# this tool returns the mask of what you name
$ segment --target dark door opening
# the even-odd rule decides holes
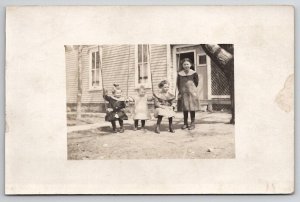
[[[182,69],[182,65],[180,63],[181,60],[185,58],[189,58],[193,63],[194,64],[195,64],[194,52],[188,52],[184,53],[178,53],[178,54],[177,58],[179,55],[179,61],[178,65],[179,63],[178,71],[181,71]],[[191,69],[195,70],[195,66],[193,65],[191,68]]]

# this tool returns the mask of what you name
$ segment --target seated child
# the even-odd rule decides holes
[[[116,125],[116,121],[118,120],[120,127],[119,133],[124,133],[123,120],[128,120],[128,118],[124,110],[126,106],[124,97],[122,97],[122,91],[119,86],[120,85],[114,84],[114,86],[112,92],[112,96],[111,96],[106,95],[108,94],[106,89],[103,89],[103,96],[105,100],[109,102],[108,105],[108,107],[106,111],[105,121],[107,121],[111,122],[113,131],[115,133],[117,132]]]
[[[169,121],[169,130],[172,134],[173,133],[175,132],[172,126],[172,120],[175,115],[174,108],[175,110],[175,96],[169,92],[169,82],[166,80],[162,80],[158,85],[159,89],[160,87],[160,92],[154,94],[154,100],[155,110],[154,117],[157,118],[157,124],[155,130],[155,132],[159,134],[160,132],[160,125],[163,117],[167,117]]]

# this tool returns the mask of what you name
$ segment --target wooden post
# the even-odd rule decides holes
[[[207,99],[210,100],[212,99],[212,91],[211,87],[212,89],[211,84],[212,84],[211,81],[212,83],[211,78],[211,60],[209,56],[207,55],[206,54],[207,66]],[[211,102],[208,102],[207,109],[208,112],[212,112],[213,111],[212,104]]]
[[[78,53],[78,61],[77,65],[78,69],[78,83],[77,100],[77,113],[76,120],[82,119],[81,118],[81,114],[82,98],[82,46],[77,46],[73,49],[77,49]]]

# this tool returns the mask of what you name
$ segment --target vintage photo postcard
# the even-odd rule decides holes
[[[234,48],[233,44],[129,44],[125,45],[65,45],[66,62],[67,100],[68,160],[99,159],[196,159],[235,158],[234,131]]]
[[[6,8],[6,125],[5,148],[5,194],[245,194],[291,194],[294,190],[294,9],[290,6],[44,6],[21,6]]]

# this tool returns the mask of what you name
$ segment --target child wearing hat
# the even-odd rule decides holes
[[[116,121],[118,121],[119,122],[120,128],[119,132],[122,133],[124,132],[123,121],[124,120],[128,120],[128,118],[124,110],[126,106],[125,99],[122,95],[122,91],[119,86],[118,84],[114,84],[114,86],[112,90],[112,96],[107,95],[108,93],[109,92],[105,89],[103,89],[103,97],[107,102],[108,100],[108,104],[106,112],[105,121],[111,122],[113,131],[114,133],[118,132],[116,126]]]

